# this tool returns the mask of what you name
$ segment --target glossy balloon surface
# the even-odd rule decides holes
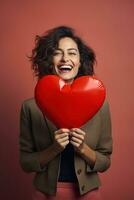
[[[76,127],[78,128],[84,124],[96,114],[102,105],[105,99],[105,89],[103,83],[94,76],[82,76],[74,80],[72,84],[67,84],[61,79],[58,76],[54,75],[47,75],[49,76],[45,76],[37,82],[37,84],[35,88],[35,99],[37,104],[41,110],[43,114],[44,115],[51,121],[55,124],[57,128],[72,128]]]

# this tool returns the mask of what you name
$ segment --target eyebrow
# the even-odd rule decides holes
[[[66,50],[72,50],[79,51],[75,48],[70,48],[68,49]],[[58,50],[63,51],[63,50],[59,48],[55,49]]]

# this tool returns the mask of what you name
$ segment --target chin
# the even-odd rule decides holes
[[[66,76],[62,75],[58,75],[59,77],[66,81],[68,81],[74,79],[74,77]]]
[[[73,77],[68,77],[57,75],[67,83],[72,83],[74,79]]]

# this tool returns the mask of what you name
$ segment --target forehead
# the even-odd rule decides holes
[[[67,37],[62,38],[60,39],[58,44],[58,48],[64,49],[65,47],[66,49],[73,48],[78,49],[77,43],[71,38]]]

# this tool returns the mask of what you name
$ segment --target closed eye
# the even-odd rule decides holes
[[[69,52],[69,55],[77,55],[77,53],[73,52]]]
[[[57,55],[63,53],[60,51],[54,51],[53,55]]]

